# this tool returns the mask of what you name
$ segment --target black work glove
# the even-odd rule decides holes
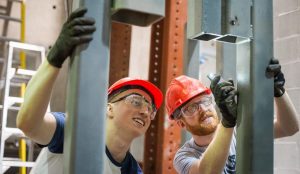
[[[216,103],[222,115],[222,117],[221,122],[223,126],[227,128],[231,128],[235,126],[236,125],[237,115],[237,104],[235,100],[235,96],[237,95],[237,92],[234,87],[234,84],[232,80],[226,81],[220,81],[221,77],[218,75],[211,80],[211,83],[210,87],[213,93],[215,100]]]
[[[64,24],[61,31],[59,36],[54,45],[50,51],[47,57],[49,63],[54,66],[58,68],[62,68],[61,67],[66,58],[71,55],[75,47],[81,44],[87,43],[91,41],[93,39],[92,36],[93,33],[96,29],[95,25],[95,21],[94,19],[89,17],[85,17],[84,15],[87,11],[87,9],[83,7],[78,9],[71,13],[71,14],[68,19]]]
[[[285,80],[284,75],[281,70],[281,65],[279,63],[278,59],[272,58],[269,65],[268,66],[266,70],[267,70],[267,74],[268,73],[274,77],[274,97],[281,97],[285,92],[284,83],[285,85]]]

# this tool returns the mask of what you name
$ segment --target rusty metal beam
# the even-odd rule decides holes
[[[111,34],[110,59],[109,84],[111,85],[115,82],[121,78],[126,77],[129,75],[129,67],[130,53],[131,33],[131,26],[129,25],[118,23],[112,22],[111,30]]]
[[[151,174],[155,173],[155,169],[157,165],[161,163],[162,158],[157,158],[157,154],[162,152],[162,147],[158,147],[159,142],[162,142],[162,140],[159,140],[160,136],[159,132],[163,132],[163,127],[160,123],[164,121],[163,113],[163,109],[160,109],[158,114],[151,124],[149,129],[146,133],[145,137],[144,160],[143,168],[145,174]],[[163,30],[163,21],[161,21],[156,23],[152,26],[151,33],[150,53],[149,80],[154,84],[159,87],[161,80],[160,80],[162,61],[162,52]]]
[[[152,37],[150,55],[150,71],[149,80],[158,86],[165,93],[168,85],[173,78],[183,74],[183,64],[185,32],[187,17],[187,0],[166,0],[166,18],[161,22],[159,22],[152,26]],[[147,133],[145,141],[144,174],[163,174],[167,173],[170,174],[177,173],[173,167],[173,159],[181,141],[181,130],[175,122],[170,122],[165,116],[164,103],[158,114],[155,121],[151,124],[150,129]]]

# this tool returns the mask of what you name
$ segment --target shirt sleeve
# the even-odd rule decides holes
[[[176,153],[174,160],[173,161],[173,165],[176,170],[179,174],[188,174],[191,166],[193,166],[191,165],[197,161],[197,158],[190,152],[185,151],[181,149]]]
[[[56,128],[55,132],[49,144],[47,145],[50,152],[55,153],[63,153],[64,134],[65,117],[65,113],[57,112],[52,112],[56,120],[57,125]]]

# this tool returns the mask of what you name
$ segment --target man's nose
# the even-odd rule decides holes
[[[140,110],[140,114],[147,116],[151,114],[150,113],[147,106],[145,105],[144,104]]]
[[[202,112],[207,110],[208,108],[208,107],[202,104],[199,104],[199,111]]]

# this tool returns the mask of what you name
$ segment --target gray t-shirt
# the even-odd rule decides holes
[[[208,147],[201,147],[196,144],[193,138],[192,138],[183,145],[177,152],[174,159],[173,164],[176,170],[179,174],[188,174],[191,166],[196,160],[200,159],[200,158],[206,149]],[[223,174],[235,174],[236,172],[235,166],[236,164],[236,138],[234,134],[230,147],[229,154],[229,155],[227,159],[225,167],[224,166]]]

